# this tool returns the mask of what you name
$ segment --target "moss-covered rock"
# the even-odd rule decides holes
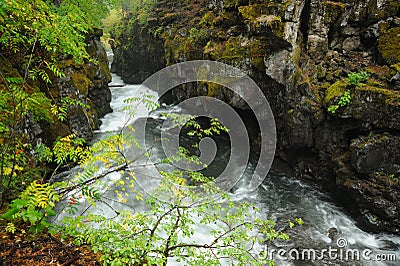
[[[325,9],[324,19],[324,23],[329,24],[331,24],[337,21],[338,18],[344,13],[346,5],[347,4],[335,1],[324,1]]]
[[[241,6],[238,8],[239,12],[243,18],[245,20],[249,21],[253,21],[260,16],[270,14],[268,11],[268,10],[270,6],[269,4],[253,4],[255,5]]]
[[[2,77],[10,77],[21,78],[22,80],[22,77],[16,68],[12,66],[12,65],[9,60],[5,57],[1,56],[0,58],[0,62],[1,70]],[[4,84],[5,86],[3,78],[0,78],[0,82]]]
[[[331,85],[326,91],[326,92],[324,100],[325,105],[328,105],[332,103],[332,101],[337,100],[337,98],[338,98],[343,95],[346,90],[346,87],[347,85],[345,81],[340,80]]]
[[[367,122],[376,127],[381,128],[389,128],[397,130],[400,130],[400,92],[398,91],[391,90],[365,85],[355,89],[352,93],[352,97],[350,105],[346,107],[343,113],[343,116],[350,116],[356,119]]]
[[[395,64],[400,62],[400,27],[396,27],[391,29],[386,32],[379,38],[378,43],[378,49],[383,59],[389,64]]]
[[[92,83],[86,76],[86,75],[78,73],[75,73],[71,74],[71,79],[73,86],[77,89],[78,89],[81,94],[86,95],[88,94],[89,86],[93,85],[92,84]]]
[[[397,14],[400,7],[400,2],[397,0],[389,0],[383,1],[372,0],[368,1],[364,1],[366,2],[361,11],[361,12],[356,13],[357,18],[361,23],[366,24],[371,24],[377,21],[382,20],[391,16],[395,16]]]
[[[168,13],[166,14],[160,19],[161,25],[167,25],[173,22],[179,18],[180,14],[178,13]]]

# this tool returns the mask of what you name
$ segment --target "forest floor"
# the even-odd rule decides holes
[[[15,233],[15,234],[0,232],[0,266],[10,266],[14,265],[23,266],[27,265],[32,266],[45,266],[49,265],[66,266],[93,266],[102,265],[98,262],[100,256],[92,251],[89,247],[83,246],[78,247],[72,244],[62,242],[58,236],[52,235],[49,233],[44,233],[33,235],[29,233]]]

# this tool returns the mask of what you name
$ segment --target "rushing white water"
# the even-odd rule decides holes
[[[129,119],[129,123],[135,121],[127,117],[126,111],[122,110],[128,105],[124,101],[127,99],[135,97],[140,97],[144,95],[151,95],[156,96],[157,94],[149,89],[139,85],[125,85],[120,77],[112,73],[112,82],[108,85],[112,85],[110,88],[112,95],[112,100],[110,104],[113,112],[108,114],[101,119],[102,123],[97,133],[113,132],[121,130]],[[139,103],[135,112],[134,119],[138,119],[142,117],[147,117],[149,113],[148,109],[141,103]]]
[[[253,201],[262,211],[263,216],[278,221],[278,229],[287,226],[287,221],[299,217],[306,223],[289,231],[290,241],[275,241],[268,247],[260,245],[259,249],[266,249],[270,252],[275,249],[275,254],[272,258],[276,260],[278,265],[400,265],[400,237],[384,234],[373,234],[365,232],[358,228],[354,220],[347,215],[338,207],[334,205],[328,196],[315,190],[310,187],[283,175],[275,171],[271,171],[258,190],[252,192],[246,191],[245,187],[239,184],[233,197],[236,201],[247,200]],[[119,131],[125,124],[127,117],[123,109],[126,105],[123,100],[132,97],[140,96],[142,93],[155,95],[155,92],[137,85],[125,85],[119,77],[114,74],[111,85],[123,85],[119,87],[111,87],[112,99],[111,104],[113,111],[102,119],[102,124],[95,138],[99,138],[106,133]],[[316,252],[316,256],[323,256],[313,261],[309,260],[309,256],[299,260],[289,259],[280,251],[280,258],[276,253],[280,248],[294,255],[296,251],[302,252],[306,249],[311,249]],[[210,227],[197,226],[195,234],[192,239],[199,243],[208,243]],[[147,109],[142,105],[137,107],[136,118],[149,116]],[[151,131],[145,134],[156,135],[160,133],[161,127],[157,126],[156,118],[153,126],[147,129]],[[143,168],[138,174],[151,176],[157,169],[153,168]],[[106,212],[108,208],[99,204],[96,209],[90,211],[106,215],[110,215]],[[381,253],[387,258],[393,261],[376,261]],[[121,177],[120,173],[114,173],[109,177],[112,181]],[[116,208],[121,207],[117,202],[111,202],[112,206]],[[181,265],[171,260],[167,265]],[[151,115],[155,118],[159,117],[159,112],[155,112]],[[360,259],[351,255],[359,252]],[[323,250],[336,249],[329,254]],[[346,251],[354,252],[346,257]],[[150,182],[143,186],[153,186]],[[157,148],[154,156],[163,156],[157,154]],[[225,156],[220,156],[222,163]],[[111,193],[107,196],[112,197]]]

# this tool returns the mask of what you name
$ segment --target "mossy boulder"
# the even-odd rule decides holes
[[[107,82],[111,82],[112,77],[109,68],[109,63],[106,54],[104,53],[105,54],[99,55],[97,56],[98,60],[98,69],[99,71],[104,77]],[[96,74],[98,74],[97,71]],[[97,67],[96,68],[97,70]]]
[[[385,181],[377,178],[372,179],[362,179],[348,178],[339,185],[343,188],[343,192],[351,199],[352,204],[356,204],[358,209],[362,211],[357,218],[359,224],[368,231],[379,232],[385,231],[390,233],[399,234],[400,222],[400,209],[398,195],[399,185],[393,181],[388,186]]]
[[[86,75],[78,73],[75,73],[71,74],[71,81],[73,86],[77,89],[78,89],[81,94],[86,95],[88,94],[89,86],[93,85],[92,84],[92,82],[88,79]]]
[[[400,91],[386,89],[384,84],[374,80],[367,80],[365,84],[359,84],[359,86],[349,85],[344,79],[336,82],[327,89],[325,94],[324,103],[325,107],[327,108],[332,105],[337,104],[340,98],[346,91],[350,91],[351,95],[350,103],[339,108],[335,115],[339,117],[346,118],[350,117],[359,120],[367,122],[376,127],[385,128],[400,129]]]
[[[355,89],[352,93],[352,97],[350,105],[344,109],[343,116],[350,116],[356,119],[367,122],[376,127],[381,128],[389,128],[391,129],[400,130],[400,92],[398,91],[390,90],[366,85]]]
[[[83,64],[77,63],[75,59],[71,58],[69,59],[63,60],[58,62],[58,66],[62,69],[70,67],[74,67],[75,69],[79,69],[83,68]]]
[[[279,14],[280,14],[277,4],[257,4],[239,7],[238,9],[245,22],[250,26],[250,30],[254,32],[260,33],[265,31],[266,32],[271,32],[276,36],[283,37],[284,33],[284,25]]]
[[[396,27],[396,28],[389,29],[388,31],[382,34],[378,41],[378,49],[383,60],[389,64],[395,64],[400,62],[400,27]]]

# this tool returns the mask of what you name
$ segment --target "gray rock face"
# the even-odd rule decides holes
[[[296,177],[305,179],[326,189],[343,192],[350,195],[358,207],[359,215],[356,219],[371,230],[385,230],[400,234],[399,211],[399,187],[394,181],[399,177],[398,158],[400,127],[400,106],[399,81],[400,43],[398,33],[400,29],[400,2],[396,0],[324,1],[315,0],[253,1],[210,1],[196,1],[188,7],[182,0],[180,13],[164,2],[157,6],[159,16],[151,19],[164,27],[160,34],[149,36],[158,26],[137,27],[133,32],[114,37],[121,43],[128,43],[128,48],[114,46],[115,60],[114,69],[128,82],[140,82],[160,68],[187,60],[208,59],[223,62],[237,67],[249,75],[259,86],[267,98],[275,116],[278,134],[278,141],[276,157],[287,163]],[[244,110],[249,109],[241,98],[224,88],[205,84],[186,84],[172,91],[170,101],[183,100],[194,96],[203,95],[215,97],[228,103],[234,108]],[[346,77],[350,73],[358,73],[367,70],[369,78],[355,83]],[[342,97],[347,90],[350,94],[350,103],[339,105]],[[127,42],[128,37],[135,40],[133,44]],[[335,112],[327,112],[336,106]]]
[[[398,174],[400,171],[400,137],[391,135],[387,133],[385,134],[378,134],[367,137],[360,137],[353,139],[350,145],[350,156],[351,164],[356,171],[361,174],[367,174],[377,172],[382,172],[390,174]]]
[[[135,32],[129,37],[129,40],[125,40],[128,44],[126,49],[120,49],[121,47],[116,48],[112,45],[114,52],[114,59],[111,66],[111,71],[121,76],[126,83],[135,84],[139,84],[152,74],[163,68],[165,65],[164,52],[163,43],[157,38],[153,36],[153,33],[144,28],[137,27]],[[125,37],[128,38],[127,34]]]

